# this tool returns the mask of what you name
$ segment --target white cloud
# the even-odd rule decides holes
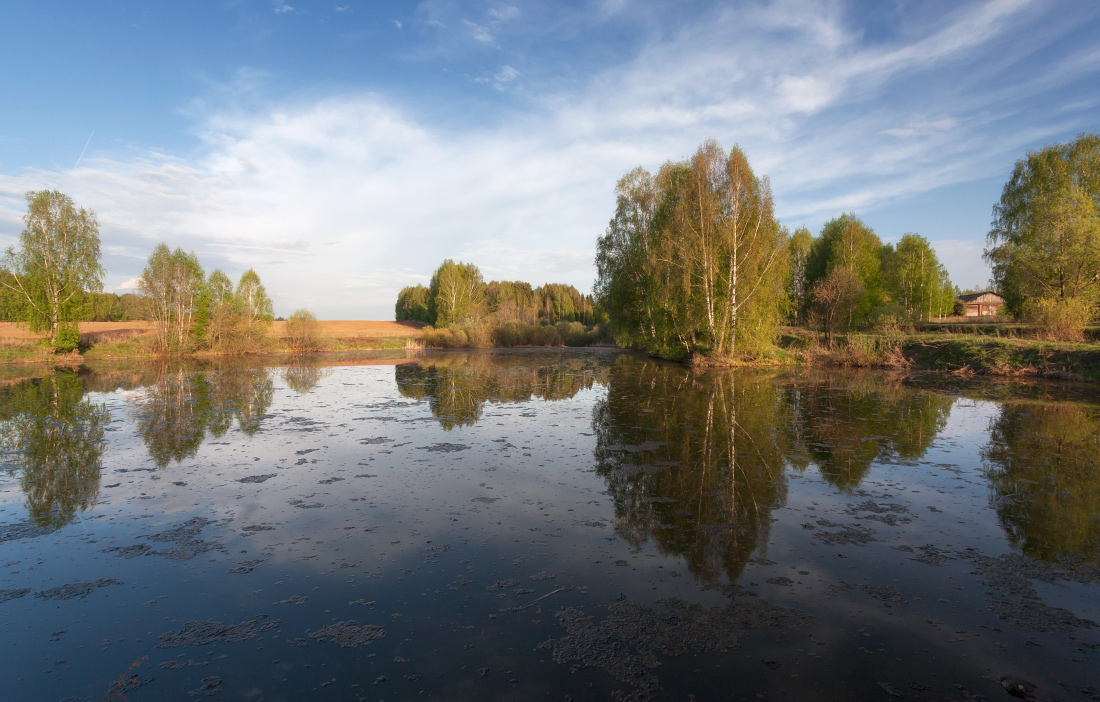
[[[277,3],[273,11],[278,14],[286,13],[290,12],[294,10],[294,8],[288,4],[284,3]]]
[[[467,20],[463,20],[464,24],[469,32],[471,37],[476,41],[483,44],[491,46],[495,45],[495,39],[489,28]]]
[[[497,22],[503,22],[516,19],[519,15],[519,9],[514,6],[505,6],[507,7],[490,9],[488,14]]]

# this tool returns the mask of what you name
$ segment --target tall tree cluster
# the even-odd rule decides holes
[[[769,182],[755,175],[744,153],[736,146],[728,155],[715,141],[707,141],[686,161],[665,163],[655,175],[639,167],[622,177],[616,189],[616,212],[597,245],[596,297],[608,315],[617,341],[669,357],[679,357],[698,351],[721,355],[756,351],[773,342],[787,295],[787,234],[775,221]]]
[[[565,322],[595,323],[596,315],[592,297],[581,293],[572,285],[548,283],[536,288],[523,281],[485,281],[477,265],[446,259],[435,271],[428,286],[419,285],[405,287],[399,292],[395,307],[395,320],[400,321],[421,321],[440,327],[456,324],[488,324],[496,326],[508,323],[535,324],[554,324]]]
[[[790,268],[790,317],[796,321],[816,323],[824,332],[828,341],[836,331],[888,322],[916,323],[950,313],[955,299],[954,290],[946,270],[926,238],[914,233],[904,234],[897,244],[883,244],[875,232],[853,213],[847,213],[826,222],[819,236],[813,237],[803,228],[792,237],[788,249]]]
[[[1079,308],[1086,318],[1100,310],[1100,134],[1083,134],[1069,143],[1052,145],[1032,153],[1017,162],[993,212],[992,226],[988,234],[985,257],[992,267],[994,280],[1011,310],[1024,313],[1027,302],[1045,301],[1055,306]]]
[[[188,351],[201,347],[215,348],[232,351],[246,351],[257,345],[264,337],[273,318],[272,303],[257,274],[251,269],[244,272],[235,290],[230,280],[221,270],[214,270],[207,279],[196,256],[181,249],[170,250],[165,243],[156,246],[138,283],[138,292],[148,299],[149,318],[155,323],[158,342],[162,350],[170,352]]]

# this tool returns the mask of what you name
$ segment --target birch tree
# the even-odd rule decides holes
[[[715,141],[707,141],[688,161],[665,163],[654,178],[639,168],[619,182],[616,213],[598,244],[596,294],[611,320],[618,340],[639,345],[658,355],[680,356],[700,350],[719,356],[761,349],[773,339],[779,323],[787,267],[786,234],[774,220],[768,179],[755,177],[743,152],[736,146],[728,156]]]
[[[483,300],[485,284],[479,269],[474,265],[446,259],[432,276],[429,287],[429,307],[433,325],[438,326],[460,322],[469,314],[474,312]]]
[[[155,324],[158,342],[163,350],[171,352],[188,350],[192,342],[193,319],[204,285],[203,271],[194,253],[187,253],[178,248],[173,252],[163,241],[155,247],[137,285],[138,292],[147,297],[150,305],[150,317]]]
[[[8,247],[4,259],[5,275],[0,275],[0,284],[17,294],[26,303],[22,308],[22,319],[34,332],[48,332],[52,343],[58,348],[63,329],[73,330],[83,314],[84,292],[100,292],[104,270],[99,263],[100,247],[98,223],[94,212],[76,207],[71,198],[56,190],[26,192],[28,212],[24,215],[19,250]]]
[[[1050,299],[1063,303],[1074,300],[1094,310],[1100,299],[1100,134],[1083,134],[1070,143],[1051,145],[1018,161],[993,212],[994,216],[984,255],[992,267],[994,280],[1011,308],[1018,312],[1027,298]]]

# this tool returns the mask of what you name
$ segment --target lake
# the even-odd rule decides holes
[[[371,360],[271,366],[240,363],[117,365],[4,381],[0,391],[0,624],[3,634],[2,697],[14,700],[191,699],[277,700],[900,699],[1100,699],[1100,394],[1091,385],[1033,384],[832,371],[696,371],[621,351],[513,351],[394,353]]]

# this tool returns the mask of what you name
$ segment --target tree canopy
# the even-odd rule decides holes
[[[756,350],[771,342],[777,332],[781,308],[786,298],[787,234],[775,222],[769,181],[754,174],[744,153],[736,146],[728,155],[715,141],[707,141],[686,161],[665,163],[654,177],[640,167],[623,176],[616,190],[616,211],[598,245],[596,295],[608,314],[617,340],[670,358],[702,350],[721,355]]]
[[[993,212],[994,217],[987,238],[985,257],[992,266],[994,280],[1011,309],[1020,313],[1025,301],[1032,299],[1052,299],[1064,303],[1075,299],[1094,311],[1100,299],[1100,134],[1083,134],[1069,143],[1052,145],[1031,153],[1017,162]]]
[[[64,331],[69,330],[68,336],[74,336],[76,324],[85,314],[84,293],[101,291],[104,271],[99,262],[100,246],[98,223],[94,212],[77,207],[70,197],[56,190],[29,191],[26,195],[28,212],[24,215],[19,249],[9,248],[4,257],[5,275],[0,276],[0,284],[16,293],[21,303],[19,310],[22,320],[35,332],[47,331],[56,348]]]

